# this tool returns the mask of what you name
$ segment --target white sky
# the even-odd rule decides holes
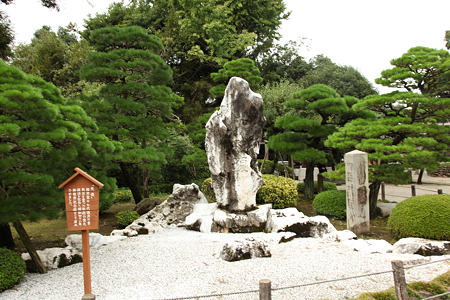
[[[288,20],[283,22],[280,32],[283,36],[281,41],[283,44],[290,40],[298,40],[302,37],[309,39],[310,43],[309,50],[304,46],[300,54],[309,59],[318,54],[324,54],[337,64],[354,66],[366,77],[384,94],[393,90],[376,85],[373,80],[380,76],[381,71],[391,67],[389,63],[391,59],[399,57],[410,48],[416,46],[423,46],[442,49],[445,45],[444,38],[445,30],[450,30],[450,23],[448,16],[450,5],[449,0],[383,0],[373,1],[351,0],[284,0],[287,6],[287,10],[293,12]],[[16,43],[29,43],[35,31],[45,25],[51,26],[53,30],[57,32],[58,26],[65,26],[70,22],[77,23],[79,29],[83,29],[83,21],[89,13],[94,16],[96,12],[106,12],[108,5],[115,0],[89,0],[92,6],[85,0],[61,0],[62,4],[60,12],[42,7],[39,0],[15,0],[15,4],[7,6],[0,4],[0,10],[4,10],[10,17],[16,33]]]

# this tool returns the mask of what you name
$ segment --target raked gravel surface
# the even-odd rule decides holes
[[[286,243],[276,244],[268,244],[273,257],[252,259],[235,262],[222,261],[219,254],[224,244],[237,238],[247,237],[251,234],[231,234],[217,233],[205,234],[178,228],[164,230],[158,233],[129,238],[111,243],[91,250],[92,290],[98,300],[133,299],[146,300],[181,298],[200,295],[206,295],[211,297],[195,299],[259,299],[257,292],[226,296],[220,296],[219,294],[245,291],[258,290],[260,279],[271,279],[272,289],[293,286],[302,284],[392,270],[390,263],[387,259],[391,254],[372,254],[354,251],[341,243],[328,241],[317,238],[298,238]],[[80,300],[84,294],[83,277],[83,265],[80,263],[43,274],[26,274],[23,280],[14,288],[0,293],[0,299],[5,300],[37,299],[54,300]],[[362,293],[380,291],[390,288],[393,284],[392,273],[361,278],[272,291],[272,299],[342,299],[353,298]],[[405,270],[407,282],[422,280],[427,282],[450,269],[450,262],[446,261]],[[263,235],[253,233],[252,236]]]

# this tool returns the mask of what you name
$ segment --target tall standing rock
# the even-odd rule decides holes
[[[206,125],[206,149],[209,166],[212,176],[212,186],[215,192],[218,205],[229,212],[249,210],[256,205],[256,194],[263,183],[257,164],[257,156],[265,122],[262,97],[250,89],[246,80],[234,76],[229,82],[220,109],[213,114]]]

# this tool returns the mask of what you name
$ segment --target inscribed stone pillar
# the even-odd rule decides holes
[[[249,210],[256,206],[256,194],[263,182],[257,163],[257,155],[259,151],[265,119],[263,112],[263,104],[262,97],[250,89],[246,80],[234,76],[229,82],[220,109],[213,114],[206,125],[206,133],[205,146],[212,178],[211,183],[214,190],[219,207],[229,212]]]
[[[353,232],[357,235],[369,232],[370,230],[369,194],[368,173],[368,155],[364,152],[355,150],[345,154],[344,158],[345,164],[346,179],[347,223],[347,229]]]

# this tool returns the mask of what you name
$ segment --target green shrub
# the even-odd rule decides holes
[[[414,237],[439,240],[450,240],[450,223],[448,219],[450,215],[450,195],[424,195],[411,197],[397,204],[390,214],[388,221],[388,230],[397,238]]]
[[[99,206],[99,212],[100,214],[105,212],[111,207],[115,200],[115,198],[110,195],[107,195],[110,197],[102,197],[102,195],[100,195]]]
[[[149,194],[159,195],[160,194],[172,194],[173,190],[173,187],[174,183],[167,183],[165,184],[150,185],[149,184],[148,189]]]
[[[126,226],[130,224],[135,220],[139,218],[140,216],[136,211],[130,210],[124,210],[126,211],[122,211],[116,214],[117,219],[119,224],[123,226]]]
[[[262,159],[258,159],[258,167],[260,170],[262,174],[269,174],[273,166],[273,161],[267,160],[265,160],[264,165],[262,170],[261,171],[261,166],[263,161]],[[278,173],[283,175],[286,173],[282,164],[277,163],[277,165],[275,169]],[[290,167],[286,166],[287,171],[289,172],[289,176],[292,176],[292,170]]]
[[[323,181],[323,191],[336,190],[337,190],[337,186],[334,183],[326,181]],[[305,184],[306,183],[302,182],[297,184],[297,189],[298,193],[304,194]],[[317,194],[318,194],[318,183],[316,180],[314,183],[314,193]]]
[[[280,176],[271,175],[263,174],[262,177],[265,183],[257,193],[256,197],[256,201],[258,204],[271,203],[273,204],[273,208],[283,208],[288,207],[295,206],[297,202],[298,194],[296,190],[296,185],[293,179]]]
[[[13,251],[9,250],[5,248],[0,248],[0,292],[6,289],[10,288],[20,281],[23,277],[25,273],[26,269],[26,265],[24,260],[18,254]]]
[[[212,202],[217,202],[214,191],[211,185],[211,178],[206,178],[208,179],[205,179],[201,187],[201,190],[202,192],[208,200]]]
[[[114,192],[115,199],[114,203],[122,203],[131,202],[133,199],[132,193],[130,189],[119,189]]]
[[[318,194],[313,201],[313,207],[319,214],[323,214],[333,216],[337,219],[346,219],[346,190],[330,190]]]

